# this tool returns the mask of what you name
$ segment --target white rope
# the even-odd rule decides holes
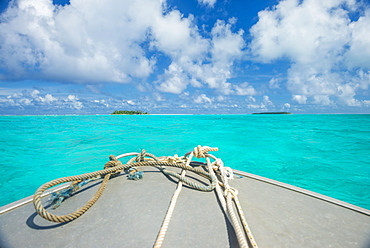
[[[155,248],[159,248],[162,246],[168,227],[174,210],[176,205],[177,200],[182,188],[182,181],[179,180],[177,187],[171,200],[170,205],[168,209],[160,230],[155,243],[153,247]],[[192,158],[193,156],[193,152],[191,152],[185,166],[189,166]],[[186,170],[182,170],[181,175],[181,177],[184,177],[186,173]]]
[[[224,195],[219,183],[217,183],[215,188],[216,190],[217,195],[222,207],[224,211],[224,212],[231,223],[231,221],[230,217],[227,211],[226,202]],[[215,173],[213,169],[213,167],[214,163],[211,164],[210,161],[209,156],[207,156],[206,159],[209,172],[210,173],[216,177]]]
[[[228,183],[228,178],[226,173],[225,172],[224,167],[221,168],[221,171],[222,177],[225,190],[226,203],[227,207],[228,214],[229,214],[232,221],[231,222],[234,228],[240,247],[247,248],[248,244],[245,236],[243,232],[242,231],[241,226],[238,220],[233,207],[232,200],[233,195],[232,194],[233,190]]]
[[[248,238],[249,241],[253,248],[259,248],[253,236],[245,218],[241,205],[237,196],[238,195],[238,191],[229,185],[228,180],[234,179],[233,172],[230,167],[225,167],[221,159],[219,159],[212,155],[208,154],[207,160],[207,164],[210,162],[208,157],[212,157],[215,161],[210,165],[208,167],[219,171],[221,175],[222,183],[225,190],[222,198],[219,193],[220,187],[217,183],[216,189],[219,199],[224,210],[229,220],[232,224],[236,233],[239,245],[242,247],[249,247],[245,236],[242,231],[242,229],[235,212],[232,202],[234,200],[238,213],[240,219],[242,223],[243,229]],[[226,197],[226,203],[224,202]],[[225,203],[226,205],[226,211],[225,208]],[[219,189],[217,189],[217,185]]]
[[[221,183],[219,180],[216,185],[215,189],[223,210],[234,229],[238,240],[239,246],[243,248],[249,248],[247,237],[253,248],[258,248],[250,229],[247,223],[239,201],[237,195],[238,191],[229,185],[228,180],[234,179],[232,169],[229,167],[225,167],[221,159],[219,159],[207,152],[219,150],[216,148],[204,147],[198,146],[191,152],[186,154],[184,157],[189,156],[186,162],[186,166],[190,166],[191,159],[195,156],[199,158],[206,158],[208,171],[212,175],[217,178],[214,170],[218,170],[221,175]],[[168,209],[155,243],[153,247],[158,248],[162,246],[177,200],[182,188],[183,183],[179,181],[176,189],[173,195]],[[171,162],[175,162],[180,159],[176,156],[169,158]],[[185,177],[186,171],[183,169],[181,173],[181,177]],[[238,213],[238,217],[235,212],[233,201],[234,200]],[[210,161],[211,157],[215,160],[212,164]],[[225,187],[223,192],[221,186]],[[241,220],[242,226],[240,223]]]

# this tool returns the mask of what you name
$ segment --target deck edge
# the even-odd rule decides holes
[[[246,177],[267,183],[280,187],[297,192],[302,194],[322,200],[351,210],[354,211],[358,212],[362,214],[370,216],[370,210],[363,208],[357,206],[337,199],[308,190],[288,184],[275,180],[267,178],[253,174],[238,170],[233,169],[234,174]]]
[[[33,195],[32,195],[16,201],[8,204],[4,206],[0,207],[0,215],[4,214],[17,208],[27,204],[33,201]],[[47,196],[53,192],[67,188],[70,184],[69,183],[67,184],[61,185],[49,190],[48,190],[41,195],[41,197],[43,197]]]
[[[357,206],[334,198],[324,195],[308,190],[295,186],[278,181],[242,171],[233,169],[234,174],[253,179],[274,185],[280,187],[300,193],[305,195],[319,199],[357,212],[370,216],[370,210],[363,208]],[[1,207],[0,208],[0,215],[27,204],[33,201],[33,195],[27,197],[6,205]],[[66,188],[70,185],[66,184],[54,188],[45,192],[42,196],[43,197],[47,196],[53,192]]]

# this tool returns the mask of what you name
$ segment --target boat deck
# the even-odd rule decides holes
[[[9,205],[0,209],[3,213],[0,217],[0,248],[25,247],[152,247],[155,241],[177,184],[177,180],[169,178],[153,167],[143,167],[139,169],[144,172],[144,179],[136,181],[128,180],[124,174],[110,180],[102,196],[92,208],[79,218],[71,222],[62,224],[49,222],[37,215],[31,202],[6,212]],[[238,177],[228,183],[239,191],[239,198],[248,223],[259,247],[359,247],[366,248],[370,247],[370,211],[347,204],[307,191],[241,172],[237,172],[244,175],[243,179]],[[214,192],[202,192],[183,186],[178,200],[162,247],[237,247],[238,243],[232,227],[225,216]],[[67,200],[56,210],[49,211],[59,215],[70,213],[82,206],[95,192],[100,184],[100,180],[89,184],[79,192]],[[187,176],[203,183],[207,180],[187,171]],[[46,202],[47,196],[42,200]]]

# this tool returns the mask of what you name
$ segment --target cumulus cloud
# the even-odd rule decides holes
[[[217,0],[198,0],[198,1],[200,4],[208,6],[213,8]]]
[[[292,96],[292,100],[293,100],[300,104],[306,104],[307,100],[307,97],[304,95],[294,95]]]
[[[9,9],[1,15],[0,32],[0,57],[7,72],[6,77],[11,77],[12,73],[19,78],[33,78],[53,80],[62,80],[76,82],[92,82],[103,81],[126,82],[132,77],[146,77],[151,73],[154,60],[146,57],[144,51],[139,45],[145,41],[150,20],[163,11],[160,1],[123,1],[97,2],[92,5],[85,2],[71,1],[71,5],[55,6],[48,0],[20,0],[11,2]],[[153,10],[145,13],[145,9]],[[144,10],[141,6],[147,6]]]
[[[266,111],[272,108],[274,108],[274,103],[270,100],[269,96],[265,95],[264,95],[259,103],[257,101],[255,97],[250,96],[246,99],[247,103],[247,108],[255,110]]]
[[[313,0],[298,1],[294,0],[283,0],[271,9],[267,9],[258,13],[259,20],[250,30],[252,37],[250,48],[255,60],[265,63],[269,63],[281,59],[287,59],[292,63],[288,72],[287,87],[293,95],[293,99],[301,104],[311,103],[325,105],[330,105],[334,103],[334,99],[339,99],[339,103],[350,106],[357,106],[361,103],[355,99],[356,93],[366,83],[359,76],[363,71],[367,74],[370,67],[368,58],[370,54],[370,39],[368,34],[370,30],[370,11],[366,10],[358,20],[350,20],[351,11],[358,10],[361,6],[353,0],[331,0],[327,1]],[[270,82],[270,88],[276,88],[277,84],[274,80]]]
[[[257,92],[254,88],[253,86],[249,85],[249,83],[245,82],[239,85],[234,85],[235,93],[235,95],[248,95],[252,96],[257,94]]]
[[[313,103],[316,104],[317,104],[325,106],[333,105],[332,99],[331,101],[328,95],[314,95],[313,98]]]
[[[33,89],[35,90],[24,90],[21,92],[17,92],[0,98],[0,108],[4,110],[8,110],[7,114],[15,112],[12,110],[23,110],[29,108],[51,109],[57,106],[62,104],[60,100],[55,97],[51,94],[41,94],[39,90]]]
[[[84,107],[82,103],[82,101],[81,103],[76,95],[68,95],[68,96],[64,101],[65,105],[67,105],[71,108],[73,108],[79,110],[83,108]]]
[[[158,87],[159,90],[163,92],[167,92],[176,94],[180,94],[182,92],[186,89],[189,82],[189,79],[187,75],[184,71],[182,67],[175,63],[172,63],[165,71],[165,73],[163,77],[163,81],[161,81]]]
[[[127,100],[126,102],[127,104],[132,106],[136,105],[136,102],[133,100]]]
[[[270,79],[269,84],[269,88],[272,89],[279,89],[281,86],[280,85],[282,81],[283,80],[279,77],[274,77]]]
[[[273,102],[268,98],[270,97],[266,95],[264,96],[263,97],[262,104],[263,108],[266,108],[268,106],[274,106]]]
[[[194,103],[199,103],[197,104],[206,103],[211,104],[212,102],[212,100],[204,94],[202,94],[198,96],[194,99]]]
[[[349,67],[359,67],[363,68],[370,69],[370,60],[368,59],[370,56],[370,39],[369,35],[370,25],[370,9],[366,9],[364,16],[362,16],[356,21],[349,24],[349,28],[351,33],[351,39],[349,42],[349,51],[346,52],[345,57]]]
[[[91,83],[118,82],[122,83],[131,82],[134,78],[144,79],[150,76],[156,67],[157,54],[163,54],[170,58],[171,62],[168,68],[160,68],[164,73],[157,78],[156,85],[160,91],[179,94],[190,85],[194,87],[209,87],[228,94],[232,91],[233,86],[226,81],[232,77],[234,61],[241,58],[244,52],[245,43],[242,37],[243,30],[232,31],[237,19],[233,18],[226,22],[218,19],[207,38],[201,35],[192,15],[185,17],[177,9],[168,9],[165,1],[139,0],[109,0],[92,4],[84,1],[72,1],[67,5],[61,6],[53,5],[51,0],[13,0],[7,10],[1,15],[0,30],[0,59],[3,79],[36,79],[52,81],[86,83],[92,91],[97,89]],[[199,2],[213,8],[216,0],[203,0]]]
[[[152,44],[157,47],[171,57],[172,63],[157,82],[160,91],[178,94],[184,91],[190,85],[194,87],[202,87],[207,86],[224,94],[236,94],[235,87],[227,81],[232,77],[234,61],[241,59],[244,54],[245,43],[243,39],[243,29],[236,32],[231,31],[236,21],[234,17],[227,22],[218,20],[213,27],[210,34],[212,38],[205,38],[201,37],[196,27],[191,25],[188,19],[185,21],[179,17],[179,13],[175,12],[176,16],[171,18],[172,23],[179,22],[183,32],[176,31],[158,31],[154,30],[155,36],[162,36],[155,33],[168,32],[175,36],[173,41],[169,44],[168,39],[159,39]],[[177,32],[179,37],[176,37]]]

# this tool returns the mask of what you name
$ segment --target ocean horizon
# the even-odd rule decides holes
[[[226,114],[169,114],[123,115],[97,114],[95,115],[48,115],[0,116],[0,154],[2,158],[0,165],[0,184],[3,192],[0,198],[0,207],[33,194],[40,185],[56,178],[80,174],[102,169],[110,154],[117,155],[128,152],[140,152],[143,148],[157,156],[174,155],[183,155],[198,145],[218,147],[219,151],[212,154],[223,160],[226,166],[276,180],[319,193],[365,208],[370,210],[370,114],[302,114],[280,115]]]

